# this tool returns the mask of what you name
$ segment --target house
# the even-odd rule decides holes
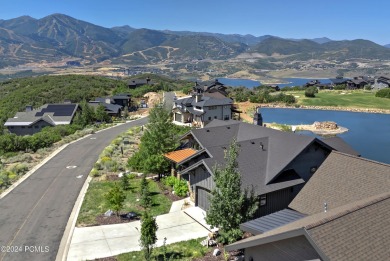
[[[354,156],[333,150],[320,167],[290,204],[289,208],[261,218],[241,224],[241,229],[257,235],[229,245],[225,250],[245,249],[245,260],[306,260],[386,260],[390,255],[389,245],[390,241],[390,221],[387,217],[390,210],[390,165]]]
[[[189,182],[190,192],[195,201],[195,205],[206,211],[209,207],[210,192],[215,186],[212,175],[214,166],[218,165],[222,166],[225,162],[224,155],[232,140],[236,140],[240,148],[238,159],[239,169],[242,176],[242,183],[243,189],[253,186],[255,193],[259,198],[260,206],[255,216],[263,216],[286,208],[304,185],[331,152],[333,148],[320,140],[313,137],[280,131],[260,126],[232,120],[227,121],[215,120],[202,129],[193,129],[181,138],[186,149],[192,149],[191,154],[177,158],[173,156],[181,153],[180,149],[172,154],[165,155],[177,169],[179,176]]]
[[[120,105],[108,103],[109,100],[110,102],[110,99],[108,99],[104,102],[97,98],[97,100],[93,101],[89,101],[88,104],[96,110],[96,108],[100,105],[104,106],[105,107],[105,111],[109,116],[114,117],[121,117],[121,115],[123,107]]]
[[[31,135],[41,131],[42,128],[49,126],[66,125],[71,124],[74,118],[76,113],[80,108],[78,104],[66,103],[68,104],[46,104],[36,109],[31,106],[26,106],[26,110],[23,112],[17,112],[15,116],[7,120],[4,125],[12,133],[19,135]]]
[[[217,78],[215,81],[205,82],[198,84],[198,82],[195,82],[195,86],[193,88],[193,94],[201,94],[209,97],[222,99],[227,97],[228,95],[226,91],[227,87],[225,87],[223,83],[219,82]]]
[[[133,79],[128,81],[128,88],[131,89],[145,85],[154,85],[154,84],[149,77],[145,79]]]
[[[388,260],[390,253],[390,219],[387,217],[390,212],[390,192],[385,193],[348,204],[325,212],[325,211],[312,215],[306,217],[256,236],[250,237],[227,246],[224,250],[228,251],[244,249],[245,257],[246,261],[262,260],[273,261],[308,260],[329,260],[333,261],[366,260]]]
[[[347,90],[348,89],[363,89],[368,83],[368,82],[362,79],[360,79],[354,78],[356,79],[348,80],[346,83]]]
[[[328,79],[330,80],[332,85],[335,86],[339,85],[343,85],[347,84],[347,82],[349,79],[341,77],[335,77],[337,78]]]
[[[114,95],[111,98],[113,102],[111,103],[122,106],[122,108],[126,108],[124,107],[130,108],[131,106],[131,94],[125,93],[122,93]]]
[[[390,84],[390,78],[384,77],[382,76],[380,77],[376,79],[375,78],[375,82],[373,86],[373,89],[379,90],[385,88],[389,88]]]
[[[279,86],[274,84],[275,85],[269,85],[270,88],[275,91],[280,91],[280,87]]]
[[[204,127],[208,123],[215,119],[222,120],[228,120],[232,119],[233,100],[229,98],[215,98],[207,96],[200,93],[192,96],[174,100],[173,110],[172,111],[174,116],[173,121],[174,123],[185,124],[190,124],[197,127]]]

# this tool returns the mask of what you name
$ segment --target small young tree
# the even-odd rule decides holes
[[[106,200],[108,201],[110,208],[114,210],[115,211],[117,216],[119,215],[119,211],[123,208],[123,204],[126,197],[125,193],[124,192],[120,187],[118,183],[115,183],[114,187],[110,189],[106,195]]]
[[[122,189],[125,190],[125,191],[130,189],[130,180],[129,176],[125,173],[124,172],[122,178],[121,176],[121,181]]]
[[[152,203],[151,195],[149,190],[148,181],[146,180],[146,176],[144,173],[140,186],[140,194],[141,196],[140,201],[140,205],[146,209],[151,207]]]
[[[241,191],[241,176],[238,170],[238,165],[237,158],[239,149],[237,144],[234,140],[229,148],[229,149],[225,156],[225,167],[215,167],[213,171],[214,174],[213,178],[216,186],[211,192],[212,196],[210,199],[210,207],[207,212],[206,219],[207,223],[220,229],[220,241],[223,243],[230,243],[234,242],[242,236],[242,232],[238,226],[252,217],[256,211],[258,203],[254,195],[253,188],[248,194],[248,190]]]
[[[158,226],[154,217],[153,217],[146,211],[145,211],[141,219],[141,228],[140,245],[144,253],[145,260],[149,261],[150,260],[152,259],[152,254],[154,246],[157,240],[156,231],[157,233]]]
[[[101,104],[99,104],[95,111],[95,116],[98,121],[103,122],[107,122],[111,119],[110,118],[106,111],[105,112],[105,107]]]

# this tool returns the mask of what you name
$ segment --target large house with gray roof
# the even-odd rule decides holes
[[[164,155],[177,167],[178,174],[189,183],[192,195],[195,200],[195,205],[205,210],[209,208],[210,191],[215,188],[213,177],[213,169],[216,165],[223,166],[225,162],[224,155],[232,140],[236,140],[239,147],[238,165],[242,180],[243,189],[253,187],[259,199],[260,206],[256,214],[259,217],[281,210],[287,207],[303,186],[312,176],[334,148],[317,138],[280,131],[260,126],[232,120],[227,121],[215,120],[202,129],[193,129],[182,138],[183,145],[181,149]]]
[[[200,93],[191,96],[175,100],[173,107],[173,121],[179,123],[184,124],[188,124],[197,127],[203,127],[210,122],[215,119],[220,120],[228,120],[232,119],[233,100],[229,98],[217,98],[204,95]]]
[[[332,151],[317,171],[289,205],[289,208],[245,223],[240,226],[242,230],[256,235],[225,247],[228,251],[240,249],[245,249],[245,260],[273,260],[277,261],[290,260],[387,260],[390,255],[390,220],[387,215],[390,211],[390,165],[354,156],[336,151]]]
[[[11,133],[18,135],[31,135],[35,133],[40,132],[42,128],[49,126],[66,125],[71,124],[76,113],[79,108],[79,104],[46,104],[35,110],[32,106],[26,106],[26,111],[22,112],[17,112],[15,116],[7,120],[4,125]]]

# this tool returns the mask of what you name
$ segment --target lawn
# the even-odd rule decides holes
[[[105,198],[105,194],[114,186],[115,181],[99,181],[95,179],[90,182],[89,187],[84,199],[77,221],[77,226],[88,226],[97,224],[96,217],[106,212],[109,208],[109,207]],[[172,203],[172,201],[162,194],[160,189],[156,181],[149,180],[149,189],[152,195],[152,206],[149,212],[154,216],[168,213]],[[130,179],[130,189],[126,191],[126,198],[122,212],[135,212],[141,215],[143,209],[137,201],[139,197],[139,189],[141,180],[140,178]]]
[[[298,96],[297,100],[299,105],[312,106],[321,106],[344,107],[355,108],[378,109],[383,109],[390,110],[390,99],[375,97],[375,92],[366,91],[360,90],[353,91],[347,90],[336,90],[330,91],[326,90],[322,90],[317,93],[315,98],[308,98],[304,96],[304,91],[299,91],[287,92],[287,94],[291,94],[297,97]]]
[[[154,256],[158,261],[169,260],[192,260],[196,258],[200,258],[204,256],[210,249],[201,245],[200,243],[204,238],[199,239],[195,239],[187,241],[184,241],[172,244],[166,246],[166,250],[162,247],[156,248],[154,251]],[[119,261],[138,261],[145,260],[142,251],[137,251],[135,252],[131,252],[119,255],[115,258]],[[165,260],[164,257],[164,251],[165,253]]]

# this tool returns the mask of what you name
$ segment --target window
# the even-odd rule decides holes
[[[14,126],[11,126],[8,128],[13,129],[14,129]]]
[[[194,107],[199,110],[202,110],[202,107],[198,106]]]
[[[20,127],[23,129],[26,127],[24,126]]]
[[[214,116],[214,119],[217,119],[217,116]]]
[[[263,206],[265,206],[267,201],[266,195],[260,195],[260,207]]]
[[[229,118],[229,115],[225,115],[224,118],[224,120],[229,120],[230,116]]]
[[[211,121],[211,117],[208,117],[208,120]]]
[[[217,108],[217,106],[209,106],[208,109],[211,110],[216,110]]]
[[[36,129],[40,127],[37,125],[34,126]]]

